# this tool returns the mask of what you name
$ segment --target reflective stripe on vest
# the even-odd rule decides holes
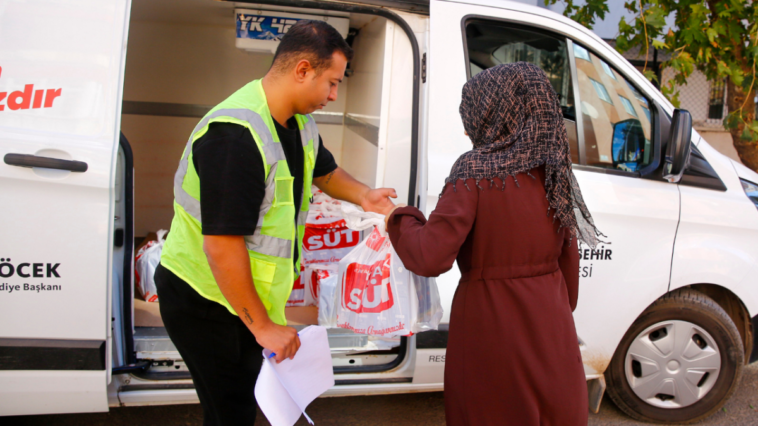
[[[308,211],[300,211],[298,214],[298,219],[297,221],[298,225],[302,225],[304,226],[306,222],[308,214]]]
[[[313,153],[317,156],[319,148],[320,140],[317,127],[313,118],[312,115],[307,115],[308,121],[303,127],[301,134],[301,141],[304,148],[308,145],[309,140],[313,140]],[[300,210],[298,214],[297,223],[298,226],[305,226],[308,213],[308,210]],[[301,205],[307,189],[310,190],[310,188],[305,188],[305,178],[304,180],[303,190],[301,196]],[[307,159],[303,160],[307,162]]]

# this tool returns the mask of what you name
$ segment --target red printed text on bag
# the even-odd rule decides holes
[[[355,263],[348,265],[343,281],[343,297],[342,306],[356,313],[379,313],[392,307],[394,303],[390,281],[390,254],[388,253],[386,258],[371,265],[366,265]]]
[[[331,231],[324,229],[312,227],[306,227],[304,237],[304,248],[310,251],[334,249],[353,247],[359,243],[360,236],[360,232],[346,229]]]

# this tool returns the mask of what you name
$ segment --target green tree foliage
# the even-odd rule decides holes
[[[574,0],[560,1],[565,4],[564,15],[574,20],[587,28],[592,29],[595,22],[596,18],[604,19],[606,12],[609,11],[606,0],[596,0],[578,1],[582,5],[577,5]],[[554,4],[561,0],[546,0],[546,4],[549,5]]]
[[[758,57],[758,4],[751,0],[630,0],[625,3],[625,8],[636,16],[631,22],[620,20],[616,48],[623,53],[637,46],[644,55],[653,47],[671,55],[661,66],[670,67],[674,72],[674,78],[662,84],[662,91],[675,106],[679,106],[677,87],[684,86],[694,70],[700,70],[711,81],[725,80],[727,88],[727,105],[729,113],[724,120],[724,127],[730,131],[736,150],[743,164],[758,172],[758,122],[756,118],[756,61]],[[565,15],[591,29],[596,19],[603,19],[608,9],[607,0],[585,0],[581,6],[574,5],[574,0],[545,0],[548,5],[560,1],[566,5]],[[675,18],[674,28],[666,28],[666,19],[671,16]],[[645,75],[650,79],[654,79],[654,74],[648,70]]]

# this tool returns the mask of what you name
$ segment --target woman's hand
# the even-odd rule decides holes
[[[385,222],[385,229],[389,228],[388,227],[388,221],[393,212],[398,208],[405,207],[408,205],[402,203],[394,206],[386,215],[384,220]]]

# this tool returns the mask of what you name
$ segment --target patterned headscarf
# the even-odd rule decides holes
[[[456,161],[445,183],[454,183],[459,179],[475,179],[479,188],[481,180],[489,180],[491,188],[494,177],[504,180],[511,175],[517,184],[516,176],[544,164],[546,175],[545,187],[549,204],[548,214],[553,213],[553,220],[559,219],[561,228],[569,228],[573,235],[592,248],[596,246],[602,234],[597,229],[583,200],[579,186],[573,173],[568,140],[557,95],[543,71],[537,66],[524,62],[495,66],[479,73],[464,85],[460,107],[460,112],[465,130],[473,143],[474,149],[465,153]]]

